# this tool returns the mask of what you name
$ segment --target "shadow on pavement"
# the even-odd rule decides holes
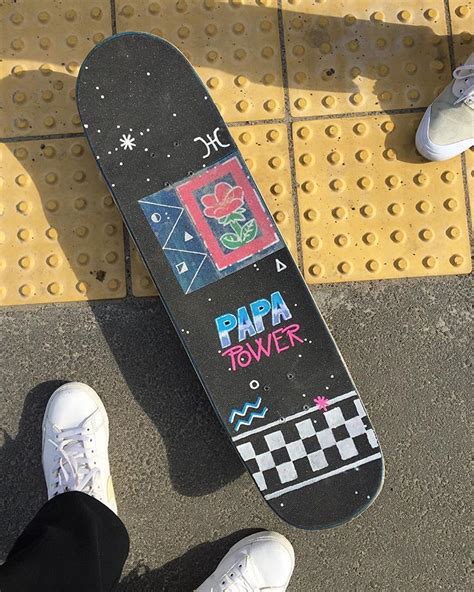
[[[231,547],[243,538],[258,531],[258,529],[245,529],[237,532],[213,542],[204,543],[195,547],[187,552],[182,556],[175,559],[156,569],[152,570],[143,565],[139,565],[123,578],[117,589],[117,592],[191,592],[202,583],[216,568],[219,562]]]
[[[41,441],[43,415],[48,400],[52,392],[61,385],[64,381],[47,381],[36,386],[27,394],[22,412],[16,437],[12,439],[3,429],[4,444],[0,449],[0,514],[4,529],[0,534],[0,562],[5,558],[15,540],[22,530],[47,500],[47,494],[41,462]],[[18,492],[23,492],[25,499],[18,499]],[[18,513],[18,508],[22,508],[21,514]]]

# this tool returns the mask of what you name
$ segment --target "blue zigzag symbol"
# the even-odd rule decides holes
[[[234,430],[238,431],[242,425],[246,426],[250,426],[255,418],[263,419],[269,409],[265,406],[260,409],[262,403],[262,399],[259,395],[255,401],[256,402],[246,402],[241,409],[236,408],[232,409],[228,421],[232,424],[237,416],[243,417],[239,419],[234,426]],[[247,414],[250,409],[255,409],[250,413],[247,417]]]

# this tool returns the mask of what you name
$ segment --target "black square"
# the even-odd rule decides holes
[[[318,440],[316,436],[313,436],[313,437],[303,440],[303,444],[306,450],[307,454],[309,454],[316,451],[321,449],[321,447]]]
[[[284,447],[279,449],[272,451],[272,455],[276,466],[280,466],[279,465],[289,461],[290,459],[287,449]]]
[[[334,437],[336,441],[340,441],[349,438],[350,436],[345,426],[343,425],[336,428],[333,428],[332,431]]]
[[[255,451],[256,455],[259,455],[269,451],[269,448],[267,443],[265,439],[262,435],[258,434],[257,433],[256,437],[254,436],[252,440],[252,444]]]

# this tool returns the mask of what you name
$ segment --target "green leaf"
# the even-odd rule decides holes
[[[223,234],[220,238],[221,243],[227,248],[231,250],[234,250],[238,248],[244,244],[235,234],[229,233]]]
[[[238,212],[238,210],[234,212],[225,217],[220,218],[218,221],[221,225],[228,225],[233,223],[234,222],[245,222],[245,216]]]
[[[252,241],[256,237],[258,229],[255,219],[252,219],[242,226],[242,244],[246,244]]]

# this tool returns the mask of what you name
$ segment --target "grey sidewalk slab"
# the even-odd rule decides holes
[[[470,447],[468,404],[472,390],[472,281],[467,276],[317,287],[313,291],[351,370],[378,433],[385,455],[387,472],[384,489],[372,507],[355,521],[339,529],[310,533],[286,527],[266,506],[231,448],[208,403],[159,300],[153,299],[1,309],[0,314],[1,334],[0,429],[0,561],[23,526],[46,499],[40,464],[40,424],[47,397],[62,380],[81,380],[93,386],[103,398],[111,421],[111,460],[120,514],[131,535],[131,551],[120,587],[121,592],[160,590],[186,592],[202,582],[235,539],[253,529],[269,528],[285,533],[295,546],[297,564],[289,592],[376,590],[467,590],[470,501],[468,466]]]

